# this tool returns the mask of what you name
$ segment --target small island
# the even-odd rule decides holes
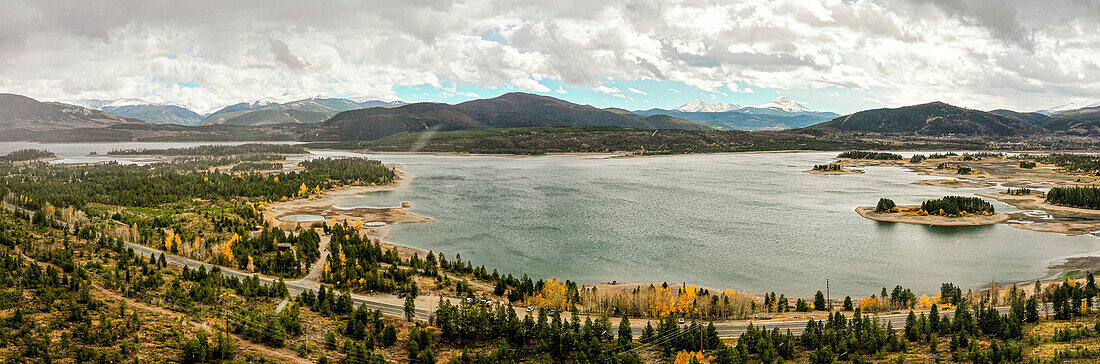
[[[985,188],[994,186],[993,183],[981,181],[961,180],[957,179],[929,179],[914,181],[913,184],[922,185],[947,187],[962,188]]]
[[[1100,229],[1100,188],[1093,186],[1067,186],[1065,187],[1052,187],[1046,193],[1025,188],[1009,189],[1005,192],[993,193],[982,193],[977,195],[994,199],[1010,204],[1019,209],[1032,211],[1040,210],[1050,214],[1038,220],[1026,212],[1014,213],[1009,224],[1011,226],[1035,231],[1052,232],[1070,235],[1079,235],[1092,233]]]
[[[840,163],[831,163],[830,164],[816,165],[811,169],[802,171],[806,173],[824,175],[838,175],[861,174],[865,172],[863,170],[853,169],[844,169]]]
[[[861,216],[865,218],[878,221],[940,226],[973,226],[997,224],[1008,220],[1009,215],[996,212],[991,204],[977,197],[947,196],[943,198],[925,201],[920,205],[896,205],[891,199],[881,198],[876,206],[865,206],[857,207],[855,211]]]

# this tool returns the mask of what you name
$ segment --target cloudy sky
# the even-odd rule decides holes
[[[781,95],[805,102],[809,107],[843,113],[872,107],[897,106],[940,100],[977,109],[1009,108],[1030,111],[1067,103],[1100,101],[1100,2],[1093,0],[1014,1],[1010,0],[932,0],[562,1],[176,1],[154,0],[122,1],[0,0],[0,90],[48,100],[139,98],[151,102],[170,102],[206,113],[229,103],[270,97],[278,99],[324,96],[457,102],[515,91],[542,93],[576,102],[633,109],[676,106],[692,99],[755,105]]]

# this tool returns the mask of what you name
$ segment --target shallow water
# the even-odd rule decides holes
[[[289,215],[283,216],[278,218],[278,220],[288,222],[318,222],[326,220],[324,217],[318,215],[300,214],[295,214],[293,215]]]
[[[415,178],[407,190],[367,194],[343,200],[336,207],[395,206],[406,200],[413,203],[415,213],[434,218],[437,222],[394,225],[391,241],[475,260],[476,264],[534,278],[560,277],[586,283],[616,280],[686,282],[753,292],[775,291],[804,297],[824,288],[828,277],[834,297],[876,294],[882,288],[900,284],[922,293],[934,293],[942,282],[951,282],[974,289],[990,281],[1015,282],[1051,276],[1050,261],[1100,251],[1100,239],[1090,236],[1071,237],[998,225],[981,227],[932,227],[865,220],[852,211],[856,206],[873,204],[881,197],[893,198],[898,204],[917,204],[926,199],[1000,190],[996,188],[953,188],[910,184],[914,180],[927,178],[897,167],[868,167],[865,174],[829,176],[800,173],[833,157],[837,153],[763,153],[757,154],[672,156],[648,158],[607,158],[600,156],[552,156],[532,158],[379,154],[370,156],[386,163],[401,163]],[[79,157],[91,150],[140,147],[161,148],[180,144],[108,145],[37,144],[31,146],[53,150],[65,159]],[[0,152],[24,148],[16,143],[0,143]],[[316,156],[351,155],[355,153],[318,151]],[[1011,206],[993,201],[998,211],[1016,211]]]
[[[1071,237],[998,225],[981,227],[934,227],[864,220],[852,211],[859,205],[873,205],[881,197],[893,198],[898,204],[918,204],[925,199],[1000,190],[992,188],[954,188],[910,184],[923,177],[898,167],[869,167],[866,174],[834,176],[813,175],[799,172],[830,159],[835,153],[764,153],[760,154],[674,156],[650,158],[608,158],[588,156],[557,156],[530,158],[472,156],[374,155],[385,162],[402,164],[415,178],[408,190],[371,194],[342,201],[338,207],[387,206],[410,200],[414,205],[413,212],[435,218],[435,223],[395,225],[391,238],[395,242],[462,256],[503,272],[529,273],[532,277],[564,277],[585,283],[609,281],[674,281],[754,292],[774,291],[806,296],[823,289],[828,277],[833,295],[869,295],[900,284],[923,293],[934,293],[944,281],[975,289],[991,280],[1015,282],[1050,276],[1049,263],[1062,257],[1098,251],[1100,239],[1090,236]],[[1011,206],[993,201],[998,211],[1015,211]]]

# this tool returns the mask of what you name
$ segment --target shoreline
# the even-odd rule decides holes
[[[515,158],[562,156],[592,156],[609,158],[658,157],[678,156],[687,154],[647,155],[619,154],[615,152],[548,153],[541,155],[495,154],[473,153],[427,152],[375,152],[360,150],[320,149],[334,151],[346,151],[363,154],[390,155],[428,155],[446,157],[450,156],[461,157],[471,156]],[[315,204],[331,201],[333,206],[342,199],[356,195],[376,192],[401,190],[409,187],[414,176],[406,172],[398,164],[390,164],[401,177],[392,184],[383,186],[346,186],[327,193],[322,197],[308,202]],[[415,252],[421,255],[432,250],[391,242],[392,226],[388,226],[364,228],[364,233],[386,246],[396,248],[402,256],[410,255]],[[786,153],[827,153],[831,151],[803,150],[784,150],[780,151],[755,151],[712,153],[699,153],[703,155],[781,154]],[[651,284],[659,285],[663,282],[635,282],[617,281],[614,285],[607,281],[595,281],[591,282],[577,282],[585,287],[630,286],[647,286]],[[906,163],[867,163],[870,165],[903,167],[919,174],[936,176],[934,165],[931,171],[921,171],[917,166]],[[925,221],[917,222],[901,222],[914,224],[944,226],[982,226],[1004,222],[1009,219],[1008,214],[996,213],[1004,216],[997,222],[977,224],[967,223],[936,224]],[[1053,262],[1044,266],[1054,274],[1036,278],[1046,284],[1053,281],[1062,274]],[[760,298],[761,294],[738,291],[738,293]],[[787,297],[793,302],[799,295]],[[956,175],[943,172],[944,177]],[[977,286],[974,291],[979,292],[983,287]],[[878,220],[888,222],[898,222],[900,221]],[[1100,254],[1096,260],[1100,263]],[[999,285],[1011,285],[1006,282]],[[279,204],[288,204],[293,201]],[[869,217],[863,216],[869,219],[876,220]],[[1071,259],[1068,257],[1060,260]],[[1089,257],[1077,258],[1084,259]]]
[[[995,193],[979,193],[978,196],[990,198],[1013,206],[1024,211],[1013,214],[1013,220],[1018,222],[1008,222],[1007,225],[1018,228],[1043,232],[1058,233],[1073,236],[1088,234],[1100,230],[1100,210],[1095,210],[1049,204],[1045,202],[1045,198],[1035,195],[1012,195],[1001,192]],[[1038,220],[1026,213],[1036,210],[1042,211],[1048,215]]]
[[[844,169],[840,171],[826,171],[811,169],[806,170],[801,170],[802,173],[817,175],[854,175],[863,174],[866,172],[861,169],[852,169],[850,170]]]
[[[402,190],[408,187],[414,176],[404,170],[403,166],[395,164],[393,168],[398,177],[393,183],[379,186],[343,186],[325,192],[322,196],[315,198],[296,199],[284,202],[279,202],[266,206],[264,210],[264,218],[277,226],[294,228],[302,223],[295,221],[282,221],[282,217],[294,215],[316,215],[321,217],[323,221],[329,221],[333,219],[344,221],[357,220],[362,223],[375,222],[383,222],[389,225],[400,223],[433,222],[433,219],[412,213],[404,206],[383,208],[367,207],[344,209],[335,206],[345,198],[367,193]],[[301,225],[308,226],[321,221],[314,221]]]

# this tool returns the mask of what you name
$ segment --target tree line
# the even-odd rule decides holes
[[[903,158],[901,155],[893,153],[883,152],[861,151],[846,151],[839,154],[836,158],[859,159],[890,160],[902,160]]]
[[[1046,202],[1056,205],[1085,208],[1088,209],[1100,209],[1100,188],[1092,186],[1072,186],[1068,187],[1053,187],[1046,193]]]

